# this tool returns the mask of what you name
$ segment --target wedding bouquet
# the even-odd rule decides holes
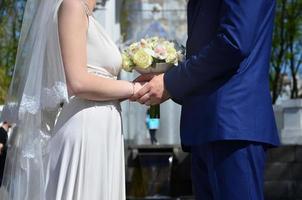
[[[131,72],[134,70],[142,74],[153,73],[162,73],[166,71],[170,68],[178,65],[179,61],[181,61],[183,57],[182,51],[177,49],[178,44],[164,39],[165,38],[153,37],[148,38],[144,38],[137,42],[133,43],[128,47],[124,50],[122,54],[123,62],[122,66],[125,71]]]
[[[131,72],[135,70],[141,74],[158,73],[163,73],[172,67],[177,66],[179,62],[183,59],[183,49],[176,43],[157,37],[151,37],[149,38],[144,38],[137,42],[133,43],[123,51],[122,56],[123,61],[122,68],[126,71]],[[160,105],[154,105],[149,107],[149,123],[152,124],[151,130],[153,131],[159,128],[160,109]]]

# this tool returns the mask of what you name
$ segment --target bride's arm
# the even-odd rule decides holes
[[[140,85],[131,83],[131,82],[119,80],[113,80],[96,76],[87,72],[86,38],[88,23],[87,17],[80,2],[73,0],[64,0],[59,11],[59,32],[62,55],[69,93],[86,99],[93,100],[103,101],[121,99],[129,98],[135,92],[140,89]]]

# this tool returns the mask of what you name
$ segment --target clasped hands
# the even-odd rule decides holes
[[[145,74],[147,75],[142,75],[137,78],[133,81],[135,85],[134,94],[128,99],[131,101],[135,101],[148,106],[152,105],[156,105],[161,103],[169,99],[170,97],[169,93],[168,92],[165,88],[164,81],[164,74]]]

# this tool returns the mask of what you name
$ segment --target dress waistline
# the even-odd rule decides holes
[[[75,104],[84,105],[85,108],[98,106],[103,107],[111,107],[117,109],[119,111],[121,111],[121,107],[120,102],[119,100],[109,101],[96,101],[83,99],[79,97],[75,96],[73,96],[69,98],[69,102],[64,104],[67,104],[62,106],[64,107],[64,106],[69,105]]]
[[[107,70],[100,67],[95,67],[91,65],[88,65],[87,68],[89,73],[91,73],[101,77],[112,79],[116,80],[117,78],[118,77],[114,75],[107,71]]]

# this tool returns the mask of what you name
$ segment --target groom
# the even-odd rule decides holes
[[[275,0],[188,0],[188,26],[187,59],[178,66],[173,68],[164,74],[141,76],[135,81],[150,81],[140,92],[133,96],[132,100],[148,105],[158,104],[165,101],[171,97],[176,102],[182,105],[181,128],[181,140],[183,145],[190,149],[192,156],[192,177],[196,199],[201,200],[263,200],[263,178],[266,148],[280,144],[275,124],[269,87],[269,65],[274,17],[275,5]]]

